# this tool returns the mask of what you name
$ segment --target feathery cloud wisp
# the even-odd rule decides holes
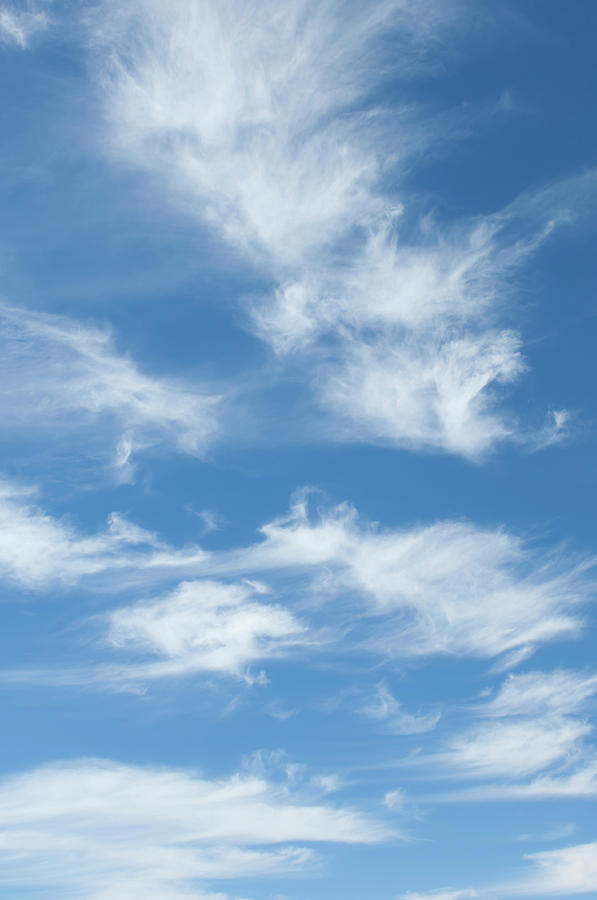
[[[3,481],[0,488],[0,576],[31,590],[43,590],[61,582],[68,585],[87,578],[96,578],[104,573],[126,570],[139,572],[154,567],[158,568],[195,563],[204,554],[197,546],[179,551],[161,540],[154,534],[128,521],[115,512],[110,516],[105,530],[91,535],[83,535],[72,525],[49,515],[32,503],[36,491]]]
[[[202,389],[142,373],[131,359],[116,353],[110,333],[82,325],[65,317],[31,312],[4,306],[0,309],[2,328],[2,385],[0,399],[3,417],[15,430],[51,428],[54,434],[59,427],[74,435],[78,428],[93,420],[96,432],[109,444],[117,444],[112,463],[121,479],[129,477],[132,470],[131,458],[134,451],[153,446],[173,446],[182,452],[200,456],[218,433],[218,406],[220,398]],[[105,452],[105,448],[87,447],[87,452]],[[90,432],[87,428],[85,434],[88,445]]]
[[[418,213],[405,176],[427,148],[440,146],[451,135],[445,119],[435,120],[411,103],[384,108],[372,96],[388,72],[396,83],[433,69],[445,34],[466,35],[466,2],[391,0],[346,9],[341,3],[293,0],[281,10],[270,0],[247,9],[236,0],[218,3],[105,1],[87,21],[108,141],[115,159],[158,176],[174,201],[189,209],[272,281],[270,295],[247,301],[251,328],[300,373],[318,408],[326,410],[327,438],[386,443],[401,447],[437,449],[479,459],[501,441],[512,440],[536,449],[563,439],[566,410],[560,410],[560,428],[535,431],[500,409],[499,392],[524,372],[520,336],[500,323],[514,293],[513,275],[559,226],[567,223],[595,197],[595,172],[522,196],[499,211],[462,222],[439,222]],[[385,68],[376,62],[389,33],[400,49]]]
[[[0,41],[17,46],[23,49],[27,49],[32,38],[37,34],[46,30],[49,24],[47,14],[40,10],[29,10],[2,6],[0,10]]]

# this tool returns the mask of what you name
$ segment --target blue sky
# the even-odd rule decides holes
[[[0,743],[0,897],[87,900],[457,900],[597,896],[595,594],[595,240],[597,201],[594,44],[597,9],[584,0],[488,3],[477,0],[380,0],[371,3],[178,0],[33,1],[0,5],[2,206],[0,323],[0,531],[2,739]]]

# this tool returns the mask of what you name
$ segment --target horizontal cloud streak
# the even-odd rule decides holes
[[[552,672],[528,672],[510,675],[495,696],[471,710],[479,721],[458,735],[445,739],[443,748],[436,753],[419,756],[415,764],[440,769],[446,777],[467,781],[484,780],[484,785],[437,796],[438,800],[504,800],[565,796],[589,796],[597,793],[597,758],[594,747],[587,742],[595,727],[587,714],[597,693],[597,677],[568,670],[556,670]]]
[[[530,873],[510,882],[486,885],[479,889],[451,890],[421,893],[405,893],[402,900],[458,900],[462,898],[518,896],[561,896],[593,893],[597,888],[597,842],[593,842],[525,855],[532,865]]]
[[[296,872],[315,862],[311,848],[293,846],[293,842],[367,844],[389,839],[393,835],[384,824],[355,810],[325,805],[245,772],[223,780],[205,780],[193,772],[129,766],[110,761],[82,760],[60,763],[5,778],[0,782],[0,884],[21,888],[52,888],[95,900],[134,896],[204,898],[213,880]]]

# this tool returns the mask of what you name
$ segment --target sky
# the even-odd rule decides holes
[[[597,897],[596,613],[595,237],[597,233],[596,6],[586,0],[318,0],[1,0],[0,7],[2,230],[0,237],[0,697],[0,896],[14,900],[499,900]]]

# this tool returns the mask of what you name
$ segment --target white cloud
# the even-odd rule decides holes
[[[525,857],[533,862],[535,871],[530,877],[512,886],[513,892],[521,894],[577,894],[597,891],[597,842],[530,854]]]
[[[597,678],[570,671],[558,670],[550,673],[536,672],[510,675],[497,694],[485,703],[473,709],[481,720],[457,736],[447,739],[443,750],[418,759],[419,763],[440,766],[448,776],[466,780],[480,779],[489,782],[484,786],[446,795],[444,799],[482,800],[587,795],[595,793],[597,764],[594,748],[585,741],[595,728],[586,715],[590,702],[597,692]]]
[[[138,573],[150,569],[168,569],[173,566],[189,565],[202,557],[202,551],[197,547],[178,550],[159,540],[156,535],[129,522],[117,513],[111,514],[105,531],[87,536],[80,533],[73,525],[50,516],[33,504],[35,491],[7,482],[0,482],[0,576],[16,582],[29,589],[42,590],[58,582],[72,584],[81,579],[99,577],[102,573],[127,570]]]
[[[507,332],[496,334],[487,332],[481,335],[468,333],[454,340],[438,334],[412,339],[407,335],[400,341],[379,337],[372,342],[360,339],[347,342],[341,360],[325,366],[321,376],[323,401],[339,416],[340,435],[361,440],[379,441],[414,448],[433,447],[477,459],[501,440],[515,435],[518,427],[513,419],[509,425],[493,409],[492,397],[487,387],[512,382],[524,368],[517,336]]]
[[[585,675],[569,670],[560,669],[548,673],[542,672],[527,672],[509,676],[503,684],[496,696],[483,707],[483,716],[500,717],[518,715],[564,715],[571,714],[583,709],[588,699],[597,693],[597,675]]]
[[[491,658],[524,647],[526,655],[538,644],[578,633],[582,626],[578,606],[595,592],[588,570],[592,561],[578,561],[532,550],[521,539],[502,530],[481,529],[464,522],[445,522],[401,530],[382,530],[359,520],[356,511],[347,503],[312,516],[306,494],[299,495],[289,514],[261,527],[262,539],[244,548],[207,552],[196,546],[175,548],[113,513],[106,531],[83,537],[73,526],[49,516],[34,506],[29,493],[6,483],[0,495],[0,514],[4,526],[0,549],[0,572],[30,588],[41,589],[60,580],[71,583],[84,578],[87,587],[131,588],[160,580],[175,583],[191,578],[243,578],[257,594],[265,592],[258,576],[267,577],[268,585],[289,606],[309,616],[311,629],[321,630],[321,644],[344,637],[348,646],[392,657],[423,657],[441,653]],[[160,603],[136,607],[127,613],[143,633],[141,621],[160,620],[165,608]],[[185,607],[182,593],[175,602]]]
[[[147,678],[200,671],[243,675],[251,663],[280,655],[296,644],[306,640],[305,627],[287,610],[277,604],[258,602],[248,585],[201,581],[183,583],[171,594],[160,600],[117,609],[108,614],[108,640],[115,647],[125,650],[136,650],[161,658],[165,662],[140,664],[122,672],[125,678]]]
[[[404,793],[400,789],[395,789],[390,791],[386,792],[383,799],[383,803],[389,810],[393,811],[400,810],[404,807],[406,800]]]
[[[542,722],[538,719],[525,719],[513,722],[488,723],[474,729],[451,741],[447,751],[439,755],[438,762],[449,766],[462,778],[492,778],[499,777],[510,780],[534,774],[574,757],[579,744],[592,730],[591,724],[565,718],[550,718]]]
[[[0,10],[0,41],[9,44],[14,44],[22,49],[26,49],[35,35],[46,30],[49,24],[48,16],[42,11],[28,10],[3,6]]]
[[[555,771],[534,778],[525,782],[512,782],[490,783],[464,790],[451,792],[441,796],[435,796],[433,800],[444,801],[480,802],[488,801],[537,800],[551,798],[584,798],[597,796],[597,760],[582,747],[573,747],[574,755],[569,762],[576,765],[571,772],[570,767],[556,767]]]
[[[549,553],[542,556],[518,538],[502,530],[481,529],[464,522],[445,522],[402,530],[380,530],[359,521],[356,511],[348,503],[311,517],[306,496],[299,496],[288,516],[270,522],[261,529],[264,540],[244,549],[213,555],[204,564],[205,572],[241,573],[275,571],[311,575],[313,590],[319,601],[342,597],[341,611],[351,599],[349,617],[354,620],[356,609],[368,624],[367,646],[377,652],[403,657],[450,653],[490,658],[519,647],[528,647],[566,635],[575,635],[581,626],[577,605],[595,591],[586,571],[588,564],[571,562]]]
[[[459,891],[443,891],[424,893],[408,893],[403,896],[403,900],[457,900],[467,897],[544,896],[548,895],[563,896],[597,892],[597,842],[593,842],[564,848],[525,855],[525,859],[531,862],[531,870],[528,874],[510,882],[487,885],[479,889],[479,893],[470,889]]]
[[[34,492],[6,482],[0,485],[0,576],[38,593],[60,584],[113,595],[127,592],[128,603],[88,623],[105,644],[106,626],[110,644],[121,659],[51,671],[36,668],[3,672],[3,682],[104,686],[114,689],[138,689],[146,682],[207,671],[261,682],[266,675],[251,672],[252,663],[291,653],[295,645],[310,656],[330,651],[373,654],[392,659],[424,658],[439,654],[492,658],[523,648],[526,656],[540,643],[577,634],[583,626],[578,607],[595,592],[587,571],[590,564],[533,552],[522,540],[499,530],[481,529],[463,522],[447,522],[401,530],[384,530],[360,521],[355,510],[346,503],[312,516],[306,493],[299,494],[289,514],[261,527],[262,539],[247,547],[209,552],[196,545],[174,547],[114,512],[105,529],[86,536],[71,523],[52,517],[36,506]],[[590,728],[575,715],[596,688],[596,678],[558,672],[510,677],[498,695],[478,710],[486,721],[445,750],[445,761],[478,777],[539,773],[580,745]],[[405,711],[382,683],[376,698],[362,711],[396,733],[421,733],[434,729],[439,714]],[[594,774],[582,776],[578,768],[571,791],[593,789]],[[131,592],[140,593],[153,598],[130,604]],[[168,592],[155,598],[156,586],[162,584]],[[546,714],[537,720],[538,707]]]
[[[177,677],[199,672],[226,674],[253,681],[264,676],[250,674],[250,664],[288,652],[292,646],[309,642],[307,628],[289,610],[278,604],[261,600],[265,589],[258,583],[227,584],[204,580],[180,583],[174,591],[159,599],[123,606],[93,620],[94,626],[101,622],[108,644],[129,658],[123,663],[79,667],[41,674],[38,670],[2,674],[3,681],[43,681],[48,684],[104,684],[117,689],[164,677]],[[93,589],[104,587],[119,590],[176,579],[177,571],[192,570],[206,554],[198,547],[174,548],[147,531],[113,512],[104,531],[83,537],[74,526],[51,517],[32,504],[33,492],[5,482],[0,484],[0,576],[29,590],[41,591],[60,583],[70,586],[81,581]]]
[[[549,411],[546,423],[542,429],[537,432],[529,443],[529,449],[534,450],[539,450],[543,448],[560,444],[570,438],[572,431],[573,414],[569,410],[563,409]]]
[[[499,213],[455,226],[425,220],[414,234],[400,207],[367,228],[368,235],[361,250],[351,250],[350,258],[325,262],[277,289],[272,297],[252,307],[256,330],[280,354],[307,354],[319,403],[336,414],[328,438],[375,441],[413,448],[435,448],[479,459],[502,440],[514,440],[535,451],[565,440],[571,415],[566,409],[552,411],[545,426],[533,431],[499,409],[500,388],[517,380],[526,369],[519,334],[499,327],[500,315],[513,294],[512,276],[557,229],[573,219],[570,207],[587,205],[580,192],[595,196],[595,173],[591,172],[546,191],[522,197]]]
[[[438,722],[440,717],[439,713],[431,713],[423,715],[414,715],[403,710],[402,706],[394,697],[386,685],[382,681],[377,687],[376,696],[360,710],[362,714],[370,718],[383,721],[388,730],[397,734],[418,734],[425,733],[434,729]]]
[[[556,229],[588,208],[596,190],[593,172],[519,198],[500,211],[463,222],[439,222],[418,212],[421,203],[410,196],[403,177],[418,158],[454,136],[450,115],[432,117],[413,103],[396,103],[400,80],[433,70],[446,32],[461,42],[468,34],[467,3],[391,0],[346,9],[342,4],[293,0],[281,9],[271,0],[247,8],[237,0],[218,2],[105,0],[87,20],[109,143],[115,159],[157,175],[172,199],[199,217],[268,276],[274,285],[268,297],[247,300],[252,329],[301,372],[325,418],[328,439],[363,440],[413,448],[439,449],[478,460],[502,440],[513,440],[536,450],[563,440],[568,411],[558,410],[547,427],[533,431],[499,409],[500,391],[524,372],[520,335],[502,328],[503,311],[512,302],[514,274]],[[370,98],[383,78],[393,77],[391,109]],[[390,33],[396,49],[385,68],[381,38]],[[391,172],[392,193],[383,186]]]
[[[21,429],[51,428],[54,435],[59,428],[73,435],[93,421],[93,437],[99,436],[100,441],[117,444],[112,464],[120,477],[126,480],[132,472],[131,458],[135,451],[152,446],[173,446],[182,452],[200,457],[219,430],[218,397],[196,387],[187,386],[173,379],[158,378],[143,374],[127,356],[119,355],[108,332],[83,325],[65,317],[36,313],[3,306],[0,310],[2,325],[2,354],[0,402],[4,420],[17,432]],[[85,427],[86,451],[92,454],[105,452],[105,446],[95,447],[90,429]]]
[[[463,890],[442,890],[435,892],[428,893],[408,892],[402,896],[404,900],[465,900],[465,898],[476,898],[479,896],[476,891],[468,888]]]
[[[432,43],[437,29],[449,23],[456,6],[388,0],[347,12],[339,3],[314,4],[311,0],[292,0],[283,11],[271,0],[248,9],[237,0],[225,0],[219,3],[159,0],[118,2],[106,0],[88,21],[101,77],[107,122],[114,153],[137,166],[157,172],[191,208],[238,247],[258,257],[278,271],[292,267],[383,207],[372,188],[381,165],[372,145],[381,125],[374,113],[355,111],[355,103],[370,90],[375,39],[389,29],[399,28],[404,48],[395,65],[407,75],[418,69],[424,49]],[[402,140],[407,147],[412,137],[407,132]],[[393,157],[401,155],[401,147],[393,147]]]
[[[526,833],[517,836],[517,840],[521,841],[538,840],[544,841],[549,840],[559,841],[572,836],[578,830],[578,826],[574,823],[567,823],[562,825],[556,825],[545,832],[541,834],[532,834]]]
[[[94,900],[142,896],[157,900],[176,898],[222,898],[228,895],[211,893],[212,881],[297,872],[314,861],[313,851],[295,842],[367,844],[382,841],[394,836],[383,824],[355,810],[313,802],[292,791],[289,784],[276,785],[247,773],[220,780],[205,780],[193,772],[129,766],[109,761],[84,760],[60,763],[3,779],[0,783],[0,885],[16,888],[50,888]]]

